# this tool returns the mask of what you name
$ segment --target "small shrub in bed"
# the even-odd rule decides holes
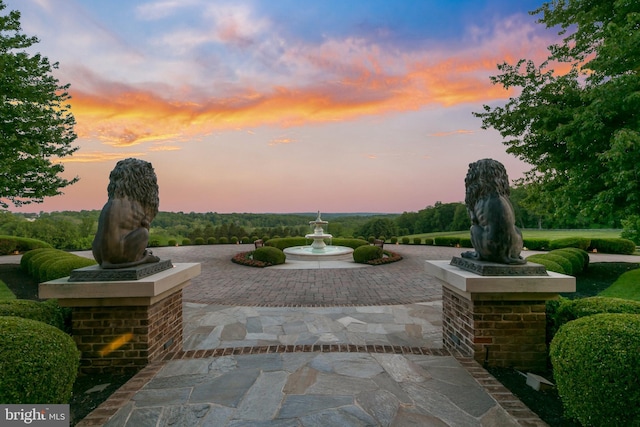
[[[377,246],[368,245],[366,246],[361,246],[355,249],[353,253],[353,258],[356,263],[366,263],[370,261],[382,258],[384,254],[383,249]]]
[[[270,265],[276,265],[285,263],[286,259],[286,256],[283,251],[275,247],[264,246],[253,251],[253,259],[259,261],[263,262]]]

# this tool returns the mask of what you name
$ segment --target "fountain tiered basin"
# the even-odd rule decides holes
[[[327,226],[328,222],[321,219],[320,211],[318,214],[317,219],[308,223],[314,226],[314,232],[304,236],[308,239],[313,239],[313,244],[306,246],[297,246],[284,249],[284,252],[288,260],[309,261],[323,261],[352,260],[353,249],[349,247],[327,245],[324,239],[332,239],[332,235],[324,232],[323,226]]]

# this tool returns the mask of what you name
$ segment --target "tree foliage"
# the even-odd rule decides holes
[[[508,89],[519,89],[519,95],[509,99],[505,105],[496,107],[484,106],[484,111],[474,114],[482,119],[484,128],[492,127],[499,131],[509,152],[533,166],[520,183],[528,185],[529,203],[538,206],[537,211],[552,212],[556,216],[566,218],[577,217],[588,218],[601,224],[613,223],[615,219],[640,211],[640,2],[632,0],[556,0],[545,3],[531,14],[542,14],[539,22],[550,28],[558,28],[562,40],[550,47],[548,59],[537,66],[532,60],[522,59],[514,64],[504,63],[498,65],[499,75],[491,77],[491,81]]]
[[[77,178],[68,180],[59,175],[65,170],[59,159],[72,154],[78,148],[70,146],[77,136],[73,130],[75,120],[67,103],[70,97],[67,91],[69,85],[61,85],[51,72],[59,66],[39,54],[30,55],[25,51],[39,41],[36,37],[29,37],[21,33],[19,12],[13,10],[6,15],[0,15],[0,145],[2,149],[0,157],[0,206],[5,208],[11,203],[18,205],[41,201],[46,197],[61,194],[61,189],[76,182]],[[7,7],[0,1],[0,13]]]

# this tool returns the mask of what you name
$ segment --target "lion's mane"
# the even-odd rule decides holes
[[[507,172],[503,165],[499,162],[492,159],[482,159],[470,164],[468,172],[465,178],[466,193],[465,194],[465,203],[468,209],[473,209],[477,202],[491,194],[495,194],[504,196],[508,198],[510,194],[510,190]]]
[[[111,172],[109,178],[110,181],[107,190],[109,199],[120,198],[128,198],[137,201],[144,207],[146,211],[153,214],[149,221],[153,219],[158,212],[159,204],[159,192],[156,175],[151,163],[138,159],[130,158],[119,161]]]

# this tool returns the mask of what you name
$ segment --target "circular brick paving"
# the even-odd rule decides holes
[[[174,263],[187,262],[200,262],[203,272],[184,290],[183,301],[208,304],[250,306],[336,306],[351,305],[395,305],[437,300],[441,298],[441,286],[424,272],[424,261],[429,260],[444,260],[460,254],[461,249],[425,246],[395,245],[387,248],[402,255],[404,260],[391,264],[361,268],[311,269],[284,269],[256,268],[234,264],[230,260],[235,253],[251,250],[253,245],[205,245],[184,247],[155,248],[154,252],[162,258],[170,258]]]

